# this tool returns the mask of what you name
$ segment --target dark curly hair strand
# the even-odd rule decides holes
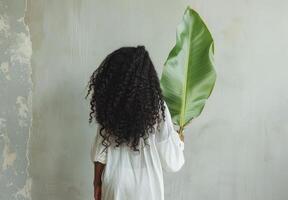
[[[103,138],[102,144],[107,148],[111,143],[111,137],[116,143],[116,147],[124,143],[131,147],[133,150],[138,151],[138,145],[141,137],[145,141],[155,128],[155,123],[159,129],[159,123],[162,119],[165,120],[165,107],[158,77],[156,71],[148,53],[143,45],[135,47],[123,47],[116,50],[107,56],[97,69],[93,73],[88,84],[89,86],[88,92],[85,98],[91,93],[90,105],[91,111],[89,115],[89,124],[95,119],[101,125],[100,134]],[[161,110],[162,115],[159,114]]]

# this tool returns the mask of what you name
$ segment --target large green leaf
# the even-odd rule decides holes
[[[207,27],[198,14],[192,9],[188,7],[185,12],[182,21],[177,27],[176,44],[171,51],[165,63],[161,79],[161,86],[165,100],[172,116],[173,122],[182,128],[190,122],[194,118],[200,115],[201,111],[202,111],[206,101],[212,92],[216,78],[216,73],[214,69],[213,55],[214,53],[214,46],[213,39]]]

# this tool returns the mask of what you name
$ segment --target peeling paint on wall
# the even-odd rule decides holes
[[[14,64],[17,63],[24,64],[28,64],[30,63],[31,53],[32,55],[31,43],[29,35],[27,35],[27,33],[22,32],[20,33],[15,34],[15,43],[10,49],[10,62]],[[18,23],[23,23],[23,20],[22,20]]]
[[[24,127],[28,125],[26,122],[26,120],[28,116],[29,112],[29,110],[26,98],[22,96],[18,96],[16,101],[18,117],[18,122],[20,127]]]
[[[7,15],[0,15],[0,33],[4,35],[4,37],[6,37],[7,38],[10,34],[9,29],[10,31],[10,28]]]
[[[28,145],[32,120],[32,88],[30,59],[32,53],[30,37],[28,28],[24,22],[24,18],[26,9],[26,1],[22,0],[18,1],[14,0],[2,0],[0,3],[0,88],[0,200],[31,200],[31,178],[29,177],[28,168],[29,163],[28,156]]]
[[[3,62],[2,64],[1,62],[0,69],[2,73],[4,77],[5,75],[5,77],[7,80],[11,80],[11,78],[9,74],[9,63],[7,62]]]
[[[13,167],[14,162],[16,159],[16,155],[15,151],[13,151],[10,145],[11,145],[10,140],[6,134],[4,137],[3,135],[4,141],[4,145],[3,156],[2,154],[3,158],[3,161],[1,171],[4,171],[8,169],[9,167]]]
[[[25,183],[23,187],[16,192],[13,196],[14,198],[19,199],[23,198],[29,200],[31,199],[31,190],[32,180],[31,178],[27,178]]]

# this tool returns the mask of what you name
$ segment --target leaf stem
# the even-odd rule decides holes
[[[180,126],[179,131],[178,129],[178,134],[182,142],[183,141],[184,143],[184,126]]]

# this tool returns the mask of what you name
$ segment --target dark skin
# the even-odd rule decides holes
[[[94,162],[94,183],[93,181],[94,187],[94,199],[97,200],[101,200],[102,184],[101,178],[103,171],[105,167],[105,164],[103,164],[99,162]],[[180,139],[184,142],[184,135],[179,135]]]
[[[101,200],[102,183],[101,178],[103,171],[105,167],[105,164],[103,164],[99,162],[94,162],[94,182],[93,180],[94,188],[94,199],[97,200]]]

